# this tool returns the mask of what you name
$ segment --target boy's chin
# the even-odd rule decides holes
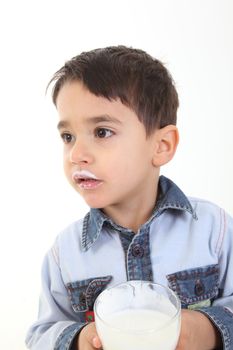
[[[102,191],[98,191],[98,193],[91,192],[86,191],[85,193],[81,193],[79,190],[79,195],[82,197],[85,202],[90,208],[97,209],[102,209],[102,210],[109,207],[114,206],[115,202],[116,202],[113,197],[113,195],[111,199],[107,194],[107,196],[103,193],[100,192]]]
[[[91,200],[83,197],[83,198],[85,202],[90,208],[97,209],[101,209],[105,207],[105,203],[102,202],[104,201],[96,200]]]
[[[83,198],[85,202],[88,206],[89,207],[93,209],[99,209],[103,211],[104,213],[107,208],[111,207],[111,203],[105,201],[95,200],[97,201],[90,200],[86,200],[88,199]]]

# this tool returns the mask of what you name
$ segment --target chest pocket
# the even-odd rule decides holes
[[[72,309],[77,313],[81,312],[92,311],[94,303],[98,295],[104,290],[111,280],[113,276],[103,276],[105,277],[89,278],[91,279],[82,280],[66,284],[66,288],[71,302]]]
[[[177,294],[181,302],[182,308],[195,309],[203,307],[207,307],[211,305],[212,301],[218,296],[219,290],[219,265],[210,265],[208,266],[202,267],[180,271],[167,276],[170,288]]]

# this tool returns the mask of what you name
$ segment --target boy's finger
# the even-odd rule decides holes
[[[102,344],[97,334],[95,324],[94,322],[93,322],[89,324],[83,329],[86,334],[88,341],[91,345],[92,346],[97,349],[101,349],[102,348]]]
[[[92,339],[92,343],[94,347],[98,349],[102,348],[102,345],[100,340],[98,336],[96,336]]]

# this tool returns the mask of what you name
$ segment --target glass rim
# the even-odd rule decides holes
[[[107,288],[101,293],[99,294],[94,303],[94,313],[96,317],[97,318],[106,326],[117,332],[123,332],[127,333],[140,334],[146,332],[148,333],[157,332],[161,330],[170,324],[172,324],[177,317],[180,313],[181,309],[181,304],[179,299],[175,292],[168,287],[158,283],[142,280],[132,280],[130,281],[122,282]],[[112,289],[115,288],[125,285],[130,284],[130,282],[136,282],[137,284],[141,283],[150,284],[158,287],[164,290],[166,290],[175,298],[176,302],[176,311],[174,315],[167,321],[162,324],[161,327],[155,328],[157,329],[151,328],[149,328],[141,330],[128,330],[121,328],[113,326],[112,326],[107,322],[98,314],[97,309],[97,304],[101,297],[103,293],[107,292]]]

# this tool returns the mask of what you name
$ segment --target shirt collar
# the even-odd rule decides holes
[[[186,196],[176,184],[172,181],[164,176],[160,176],[159,181],[159,195],[158,195],[156,207],[156,211],[160,212],[160,213],[166,209],[172,209],[186,211],[190,213],[193,217],[195,219],[197,219],[197,216],[190,202]]]
[[[155,208],[151,217],[143,226],[148,225],[152,222],[154,218],[159,216],[164,210],[171,209],[183,211],[186,211],[191,214],[194,219],[197,219],[197,216],[187,197],[174,182],[164,176],[160,176],[159,181],[159,191],[157,200]],[[131,230],[122,227],[116,224],[99,209],[91,208],[89,213],[85,216],[83,224],[82,236],[81,245],[83,251],[87,251],[98,238],[104,225],[107,225],[121,232],[131,232]]]

